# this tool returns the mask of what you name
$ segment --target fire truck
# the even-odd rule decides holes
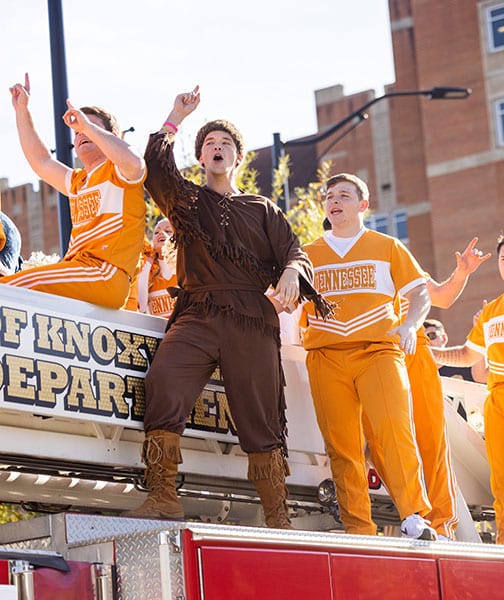
[[[239,445],[219,371],[214,372],[188,420],[182,443],[183,462],[178,478],[178,491],[186,513],[185,522],[124,518],[120,513],[141,503],[145,495],[140,450],[143,439],[142,420],[145,402],[143,379],[166,327],[163,318],[102,308],[85,302],[4,286],[0,311],[0,499],[42,514],[32,519],[0,525],[0,598],[81,600],[94,599],[134,600],[317,599],[386,598],[459,599],[504,597],[504,549],[492,543],[494,517],[481,415],[485,392],[483,385],[443,378],[446,418],[458,488],[459,525],[456,542],[409,540],[399,536],[399,518],[386,489],[370,464],[368,478],[374,518],[381,534],[375,537],[346,535],[339,520],[328,460],[315,419],[304,361],[304,348],[287,342],[281,349],[286,380],[289,458],[289,509],[295,531],[264,529],[260,504],[252,485],[246,480],[247,460]]]

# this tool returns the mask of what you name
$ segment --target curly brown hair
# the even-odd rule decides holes
[[[224,131],[230,135],[234,142],[239,155],[243,155],[244,145],[243,137],[240,131],[230,122],[223,119],[211,121],[202,126],[197,133],[195,143],[195,155],[198,160],[200,159],[203,142],[208,134],[213,131]]]

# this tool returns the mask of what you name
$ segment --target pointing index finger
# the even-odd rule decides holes
[[[478,237],[474,237],[469,243],[464,252],[465,253],[471,253],[478,241]]]

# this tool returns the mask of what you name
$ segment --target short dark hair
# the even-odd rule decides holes
[[[446,331],[442,322],[436,319],[426,319],[423,324],[424,328],[428,328],[430,327],[441,330],[444,332]]]
[[[326,190],[340,182],[345,181],[353,184],[357,189],[358,195],[360,200],[369,200],[369,190],[367,184],[361,179],[357,176],[353,174],[345,173],[340,173],[330,177],[327,181],[325,185]]]
[[[116,117],[109,112],[102,108],[98,106],[85,106],[80,109],[84,114],[97,116],[103,123],[105,130],[110,132],[119,137],[121,137],[121,128],[119,122]]]
[[[243,155],[244,145],[243,137],[240,131],[230,122],[223,119],[211,121],[202,126],[197,133],[195,143],[195,155],[198,160],[200,159],[203,142],[208,134],[213,131],[223,131],[229,134],[233,140],[239,155]]]

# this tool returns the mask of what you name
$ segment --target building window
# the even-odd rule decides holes
[[[375,231],[387,234],[388,230],[387,216],[382,214],[372,214],[364,219],[364,224],[366,227]]]
[[[504,99],[500,99],[495,103],[496,115],[497,138],[497,142],[499,146],[504,146]]]
[[[504,50],[504,4],[500,4],[498,5],[487,9],[487,19],[489,35],[489,41],[490,51]]]
[[[408,230],[408,220],[407,213],[403,211],[398,211],[393,214],[393,235],[406,245],[409,241]]]
[[[408,225],[408,217],[406,211],[397,211],[392,214],[390,219],[391,227],[388,226],[389,220],[386,214],[371,214],[364,219],[364,225],[369,229],[382,233],[391,235],[397,238],[405,244],[409,244]]]

